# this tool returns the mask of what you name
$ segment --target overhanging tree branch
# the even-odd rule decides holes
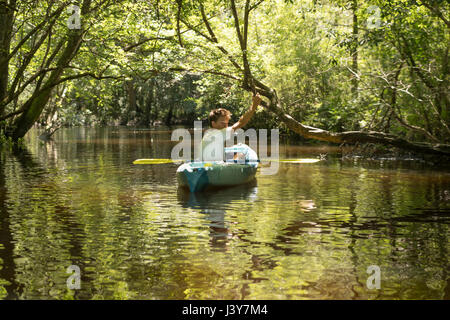
[[[252,77],[251,74],[246,55],[245,52],[245,60],[247,67],[247,72],[245,72],[245,66],[243,69],[232,56],[223,46],[219,45],[219,42],[210,24],[205,12],[204,7],[201,2],[199,2],[202,19],[204,24],[207,29],[210,36],[205,35],[199,31],[192,27],[184,21],[183,22],[189,28],[209,41],[213,43],[215,47],[219,49],[228,59],[244,76],[243,85],[244,89],[253,88],[252,92],[256,92],[267,97],[271,98],[272,96],[271,88],[265,85],[260,81]],[[246,16],[246,23],[248,27],[248,13]],[[248,79],[250,79],[252,85],[248,85]],[[247,8],[247,11],[250,12],[251,8]],[[236,20],[237,14],[233,16]],[[256,87],[252,88],[254,84]],[[247,44],[243,47],[246,48]],[[247,78],[244,77],[247,75]]]
[[[29,85],[39,77],[49,72],[56,70],[56,68],[44,68],[46,69],[42,69],[37,72],[26,81],[19,89],[14,92],[10,92],[12,93],[8,96],[8,99],[5,97],[4,101],[0,102],[0,107],[2,107],[6,106],[18,97]]]
[[[19,114],[23,113],[25,110],[25,108],[21,108],[21,109],[10,113],[4,116],[0,117],[0,121],[2,121],[12,117]]]
[[[44,18],[42,22],[35,26],[15,47],[10,53],[7,58],[6,61],[2,61],[2,63],[8,63],[11,58],[16,55],[19,49],[35,34],[44,27],[47,23],[52,22],[54,18],[58,18],[62,12],[68,5],[70,3],[63,3],[52,14],[47,17]]]
[[[183,44],[180,32],[180,19],[182,7],[182,0],[177,0],[177,15],[176,30],[178,38],[179,43],[182,48],[184,47]]]
[[[266,0],[261,0],[259,1],[250,7],[248,11],[250,12],[251,11],[257,8],[261,3],[265,1]]]
[[[168,71],[181,71],[185,72],[202,73],[218,75],[224,77],[239,81],[242,81],[242,79],[233,75],[228,74],[223,72],[212,70],[203,70],[188,68],[178,68],[174,67],[176,68],[169,68]],[[157,71],[153,71],[157,73],[159,72]]]
[[[135,48],[144,44],[147,42],[157,40],[167,41],[174,40],[174,37],[172,36],[168,36],[170,37],[152,37],[146,38],[138,42],[124,47],[123,50],[126,52],[130,51]]]
[[[269,103],[262,101],[260,104],[276,115],[282,121],[286,124],[288,128],[306,138],[335,143],[347,143],[352,144],[357,143],[377,143],[394,146],[403,149],[416,152],[450,156],[450,146],[441,144],[414,143],[393,135],[380,132],[368,131],[370,132],[354,131],[350,131],[338,133],[329,132],[329,131],[304,125],[290,116],[290,115],[284,112],[275,90],[264,86],[260,86],[256,91],[269,99]],[[235,23],[236,33],[241,45],[242,55],[246,57],[247,49],[240,31],[237,11],[235,5],[234,0],[231,0],[231,7]],[[250,70],[246,71],[244,67],[243,73],[245,77],[251,74]],[[253,91],[251,87],[244,85],[244,89],[248,91]],[[263,84],[254,79],[254,83],[258,86]]]
[[[444,22],[447,26],[447,28],[450,28],[450,22],[439,9],[439,8],[436,3],[432,4],[425,0],[422,0],[421,2],[423,6],[424,6],[427,8],[435,15]]]
[[[6,134],[14,140],[16,140],[24,136],[33,125],[37,121],[46,105],[51,95],[53,86],[52,85],[60,80],[64,70],[78,51],[82,41],[85,32],[82,27],[80,30],[68,30],[67,35],[68,39],[65,47],[58,59],[56,65],[56,69],[51,72],[47,80],[43,90],[35,91],[32,96],[23,104],[24,111],[20,116],[16,118],[12,124],[7,129]],[[82,16],[85,16],[89,10],[92,0],[83,0],[81,8],[81,12]]]
[[[210,35],[210,37],[209,37],[194,29],[190,29],[202,36],[206,39],[216,45],[214,46],[219,49],[223,54],[225,54],[228,59],[233,65],[234,67],[240,71],[242,71],[242,67],[238,64],[232,56],[223,46],[219,45],[219,42],[206,16],[203,5],[200,1],[200,6],[203,23],[204,23]],[[188,24],[187,27],[189,27]]]
[[[239,19],[236,7],[234,0],[231,0],[231,9],[234,19],[234,23],[237,36],[240,46],[241,50],[244,69],[244,81],[243,86],[252,88],[254,91],[253,86],[249,85],[249,80],[252,78],[247,57],[247,45],[248,25],[249,9],[249,5],[250,1],[246,0],[244,16],[244,22],[243,35],[242,35],[240,27]]]

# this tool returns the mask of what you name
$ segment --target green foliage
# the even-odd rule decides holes
[[[254,6],[249,17],[247,54],[252,74],[268,86],[275,89],[287,112],[303,123],[335,131],[356,130],[375,130],[392,132],[418,140],[433,139],[448,142],[450,121],[448,90],[448,45],[450,38],[446,18],[450,6],[444,2],[399,0],[391,1],[369,0],[250,1]],[[183,1],[181,8],[174,1],[122,1],[109,3],[84,18],[83,23],[87,32],[80,48],[64,72],[64,77],[76,79],[62,83],[54,90],[39,122],[48,127],[62,125],[150,125],[160,123],[190,123],[194,120],[206,118],[210,110],[219,106],[229,108],[235,121],[249,107],[250,95],[242,90],[242,73],[232,62],[243,65],[242,54],[228,0],[205,0],[201,1]],[[38,37],[25,42],[9,62],[10,86],[17,80],[22,83],[41,67],[44,60],[66,35],[68,13],[59,16],[52,30],[52,42],[48,38],[35,52],[31,52]],[[42,2],[32,2],[19,6],[12,48],[40,21],[49,4]],[[4,113],[12,112],[25,104],[38,86],[38,81],[31,81],[22,93],[7,106]],[[249,124],[255,127],[281,127],[276,118],[265,112],[259,112]],[[212,37],[202,18],[202,8],[218,42],[210,41]],[[236,1],[242,29],[244,1]],[[29,52],[33,57],[25,71],[19,68]],[[76,78],[85,72],[86,77]],[[12,123],[13,117],[5,121]]]

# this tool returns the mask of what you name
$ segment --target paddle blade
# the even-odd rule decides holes
[[[138,159],[134,161],[133,160],[133,164],[161,164],[171,163],[175,162],[171,159]]]
[[[305,159],[280,159],[279,162],[294,163],[315,163],[320,161],[320,159],[309,159],[303,158]]]

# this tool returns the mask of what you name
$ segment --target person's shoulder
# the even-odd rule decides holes
[[[223,132],[225,137],[225,139],[229,139],[233,136],[235,132],[233,128],[233,127],[230,126],[230,127],[225,128]]]

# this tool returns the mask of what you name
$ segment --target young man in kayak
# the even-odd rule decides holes
[[[225,142],[233,137],[234,131],[245,126],[250,121],[257,109],[262,99],[259,95],[253,95],[252,100],[252,104],[247,112],[243,115],[240,118],[233,126],[229,127],[228,124],[231,117],[231,112],[228,110],[223,108],[215,109],[211,111],[208,118],[211,129],[206,132],[202,140],[202,153],[204,161],[219,161],[224,160],[223,150]]]

